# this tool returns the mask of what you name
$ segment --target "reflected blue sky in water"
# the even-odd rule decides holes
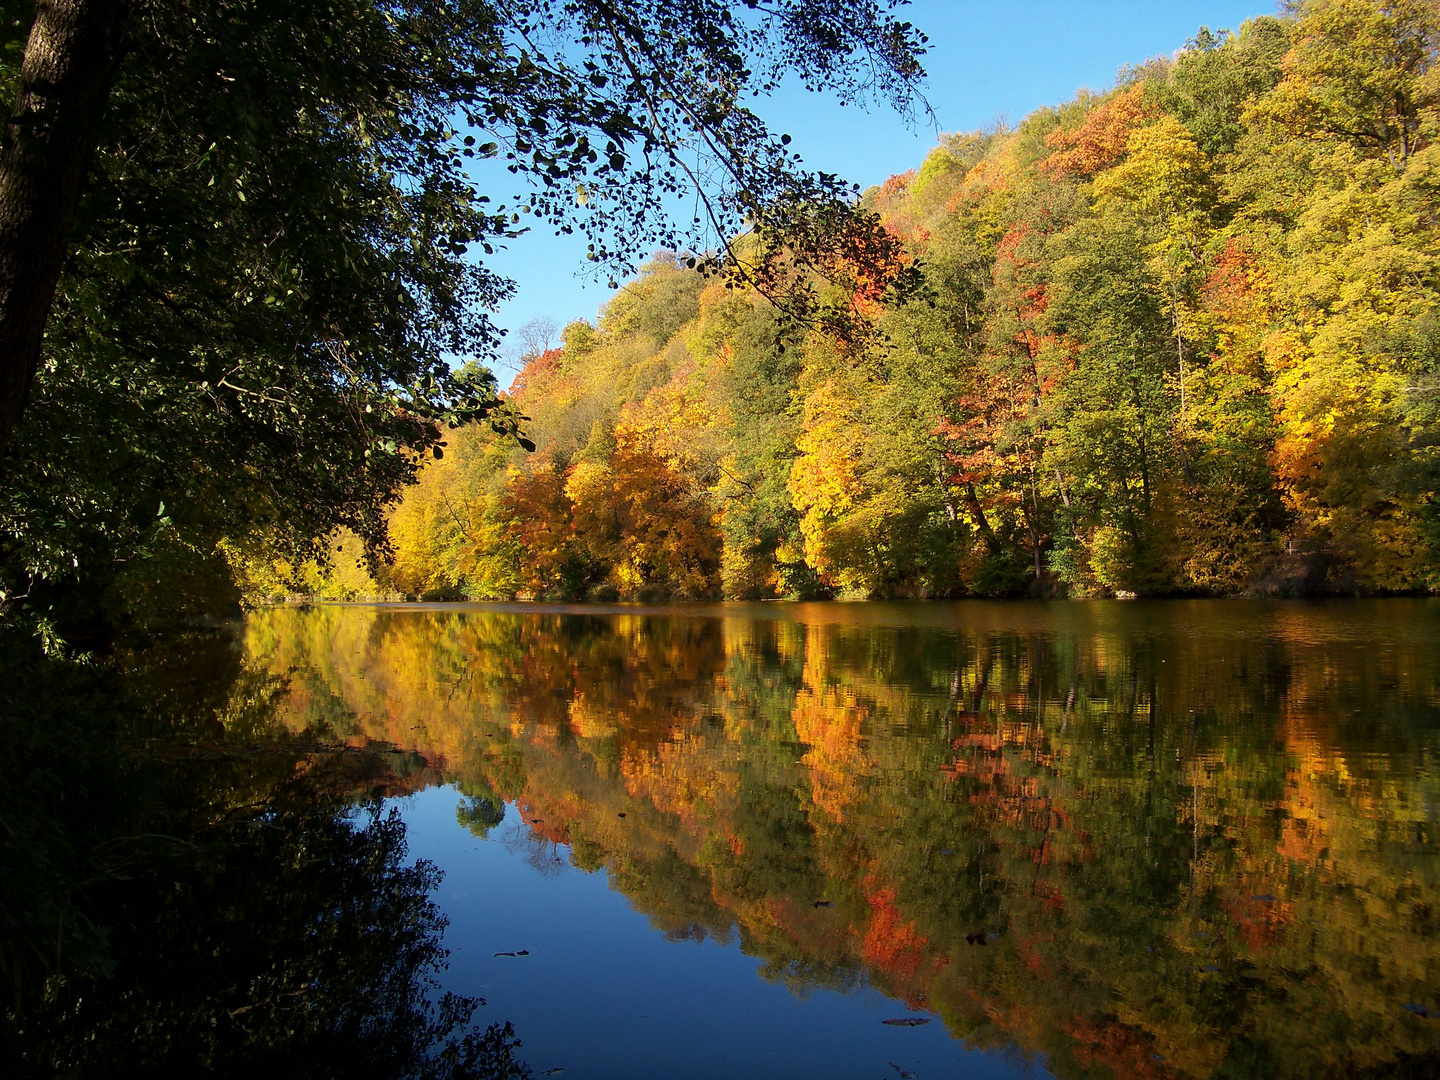
[[[743,954],[737,937],[729,944],[670,940],[610,887],[605,870],[588,873],[570,865],[568,847],[535,839],[511,804],[504,823],[480,841],[454,819],[460,793],[447,785],[395,801],[409,829],[411,856],[434,861],[447,875],[435,898],[451,921],[444,940],[452,953],[445,988],[486,998],[481,1020],[510,1019],[524,1044],[522,1054],[539,1076],[560,1067],[566,1080],[666,1078],[811,1077],[899,1080],[901,1068],[921,1080],[963,1076],[969,1078],[1049,1077],[1041,1064],[969,1049],[948,1035],[941,1020],[911,1028],[885,1026],[884,1019],[933,1014],[913,1012],[865,986],[848,995],[819,989],[801,997],[759,975],[760,960]],[[523,949],[529,956],[494,956]]]

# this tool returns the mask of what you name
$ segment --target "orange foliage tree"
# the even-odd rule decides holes
[[[1082,124],[1073,131],[1058,129],[1047,135],[1045,143],[1055,151],[1041,165],[1041,169],[1052,176],[1069,176],[1087,178],[1115,164],[1123,157],[1132,131],[1143,123],[1159,114],[1159,110],[1145,102],[1143,86],[1137,86],[1117,94],[1087,114]]]

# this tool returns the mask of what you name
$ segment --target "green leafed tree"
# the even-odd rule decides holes
[[[183,565],[206,579],[219,538],[264,532],[295,554],[340,524],[364,537],[374,560],[386,554],[385,513],[424,455],[441,455],[445,425],[479,419],[513,434],[518,426],[482,365],[454,366],[455,358],[485,359],[499,338],[486,313],[511,287],[483,268],[484,256],[530,226],[588,233],[591,258],[614,274],[658,244],[685,251],[722,249],[744,224],[784,231],[804,262],[866,245],[883,260],[897,252],[835,177],[809,173],[745,103],[789,72],[849,99],[911,105],[924,38],[881,3],[596,3],[334,0],[185,2],[181,0],[47,0],[34,9],[8,6],[0,73],[8,117],[0,160],[0,449],[8,450],[0,496],[5,598],[62,619],[76,595],[106,594],[117,611],[166,593],[155,585]],[[674,194],[699,189],[703,211],[693,230],[675,225],[662,210]],[[790,280],[751,260],[745,273],[800,305],[804,298]]]

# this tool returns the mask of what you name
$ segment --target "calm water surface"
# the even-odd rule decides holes
[[[657,608],[520,605],[337,606],[257,612],[245,626],[250,669],[276,679],[289,729],[413,751],[409,795],[394,800],[410,828],[411,853],[443,868],[450,989],[486,997],[485,1019],[511,1019],[537,1074],[589,1077],[1199,1077],[1384,1075],[1433,1063],[1440,1027],[1440,603],[1401,600],[1320,604],[1240,602],[691,605]]]

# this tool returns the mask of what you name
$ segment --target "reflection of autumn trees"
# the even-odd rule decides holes
[[[1429,608],[1403,601],[1327,608],[1213,604],[913,607],[722,608],[584,615],[526,609],[273,611],[252,619],[251,658],[291,677],[287,723],[395,742],[441,760],[463,789],[517,800],[536,819],[537,836],[569,842],[577,865],[599,868],[669,935],[739,938],[768,975],[796,987],[871,985],[940,1013],[957,1036],[1043,1055],[1059,1076],[1104,1069],[1118,1076],[1312,1075],[1387,1067],[1404,1054],[1432,1063],[1438,1024],[1403,1009],[1405,1002],[1440,1007],[1440,860],[1436,859],[1437,645],[1422,632]]]
[[[812,626],[807,640],[802,685],[795,695],[792,717],[797,739],[809,748],[803,759],[810,772],[811,794],[815,806],[837,821],[843,818],[846,807],[858,801],[863,778],[874,765],[861,741],[861,729],[870,712],[854,688],[830,677],[824,627]]]
[[[435,867],[407,856],[405,824],[379,801],[442,781],[420,753],[391,747],[327,747],[347,702],[317,678],[292,683],[292,731],[277,727],[273,705],[286,680],[253,664],[246,671],[231,635],[175,632],[105,668],[5,642],[6,708],[0,727],[0,754],[9,766],[0,830],[0,974],[8,990],[0,1050],[6,1077],[243,1075],[414,1077],[525,1076],[509,1026],[472,1027],[479,1001],[437,992],[445,919],[430,897],[440,879]]]

